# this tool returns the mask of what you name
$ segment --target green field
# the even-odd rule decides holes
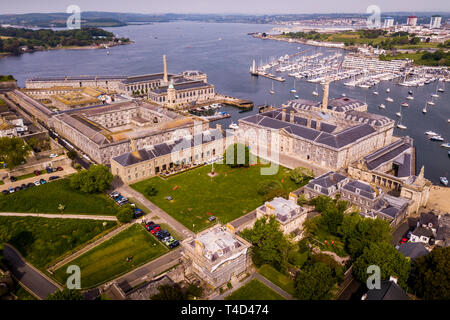
[[[271,266],[266,264],[259,268],[258,272],[274,284],[278,286],[290,294],[293,295],[295,294],[294,281],[288,276],[279,272]]]
[[[115,215],[118,208],[112,200],[105,194],[87,194],[74,190],[70,186],[69,179],[63,179],[42,185],[23,190],[7,195],[0,194],[0,212],[18,212],[41,213],[62,213],[57,209],[61,203],[65,207],[63,212],[71,214]]]
[[[212,179],[207,175],[211,170],[211,166],[206,166],[166,179],[155,177],[130,186],[141,193],[192,231],[197,232],[209,226],[208,218],[212,215],[218,218],[221,223],[227,223],[253,210],[264,203],[264,197],[258,194],[256,190],[258,185],[261,181],[272,180],[280,182],[283,180],[283,186],[285,190],[292,191],[299,187],[289,179],[289,169],[280,166],[276,175],[260,175],[261,166],[257,165],[246,168],[239,168],[233,169],[223,164],[215,164],[215,170],[219,175]],[[144,192],[149,185],[154,186],[158,191],[157,196],[149,196]],[[171,196],[173,200],[166,200],[166,196]]]
[[[130,271],[135,268],[168,252],[167,248],[151,235],[139,224],[134,224],[122,232],[94,248],[69,263],[71,265],[78,265],[81,270],[81,287],[86,288],[98,285]],[[65,282],[68,275],[66,273],[66,266],[63,266],[54,273],[55,278],[61,283]],[[126,258],[132,256],[133,258],[130,262],[126,262]]]
[[[261,282],[255,279],[253,279],[248,283],[225,298],[225,300],[285,300],[284,298]]]
[[[85,220],[77,219],[54,219],[34,217],[4,217],[0,216],[0,244],[7,242],[12,245],[23,255],[25,259],[36,267],[42,269],[57,258],[84,244],[96,236],[111,229],[112,227],[116,226],[116,222],[110,221]]]

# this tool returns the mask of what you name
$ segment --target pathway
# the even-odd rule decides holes
[[[6,216],[25,217],[30,216],[34,217],[47,218],[72,219],[83,219],[92,220],[113,221],[117,221],[117,218],[114,216],[105,216],[93,215],[71,214],[58,214],[36,213],[27,213],[7,212],[0,212],[0,216]]]
[[[8,244],[5,244],[3,252],[5,258],[8,262],[11,271],[15,278],[27,289],[33,293],[33,295],[40,299],[46,299],[47,296],[62,288],[58,284],[50,279],[37,269],[25,261],[25,260],[16,249]]]

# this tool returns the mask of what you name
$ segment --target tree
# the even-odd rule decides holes
[[[293,181],[297,184],[303,184],[307,183],[310,179],[314,177],[312,170],[303,167],[299,167],[294,169],[290,172],[290,177],[292,181]]]
[[[127,223],[131,222],[134,217],[134,212],[131,206],[129,205],[127,205],[121,208],[120,208],[116,215],[117,218],[119,222],[123,223]]]
[[[154,295],[149,298],[152,300],[184,300],[187,298],[186,295],[178,284],[173,284],[175,285],[162,285],[158,287],[159,293]]]
[[[67,157],[68,155],[69,159],[73,160],[76,159],[77,155],[78,157],[78,153],[74,150],[73,149],[67,152]]]
[[[235,143],[235,144],[228,146],[223,156],[226,164],[233,168],[240,167],[248,167],[250,163],[250,154],[249,147],[248,147],[243,144],[239,143]]]
[[[264,264],[268,264],[271,265],[278,270],[286,270],[288,259],[288,255],[291,249],[292,245],[288,239],[281,230],[279,223],[272,214],[270,217],[262,217],[256,221],[252,229],[246,229],[242,231],[243,237],[253,244],[252,251],[252,259],[256,266],[260,266]]]
[[[418,297],[428,300],[450,300],[450,247],[444,248],[436,248],[429,254],[416,259],[411,276],[409,280],[410,285]]]
[[[378,266],[381,271],[381,279],[383,280],[387,279],[391,276],[397,277],[399,285],[406,288],[406,285],[410,270],[410,265],[409,260],[405,257],[389,243],[385,242],[373,243],[364,249],[362,255],[357,258],[353,266],[353,274],[360,282],[365,283],[370,274],[366,273],[369,266],[374,265]]]
[[[77,189],[83,192],[88,193],[93,193],[102,192],[110,188],[113,179],[113,175],[109,170],[109,168],[103,165],[92,165],[88,170],[82,171],[72,176],[70,180],[70,184],[72,188]]]
[[[71,290],[67,288],[63,289],[65,290],[55,292],[55,293],[48,295],[47,300],[84,300],[80,290],[74,290],[76,289]]]
[[[158,190],[152,185],[150,185],[146,187],[145,192],[148,196],[156,196],[158,194]]]
[[[258,183],[257,188],[257,192],[258,194],[263,196],[266,195],[272,191],[275,190],[279,189],[283,189],[281,182],[273,180],[270,180],[266,181],[262,181]]]
[[[0,137],[0,160],[6,163],[7,167],[11,169],[19,165],[24,162],[31,150],[31,147],[25,143],[22,139],[14,137],[10,138],[11,137]]]
[[[330,291],[336,282],[337,281],[333,277],[331,269],[325,264],[321,262],[317,262],[312,265],[305,270],[298,273],[296,278],[295,287],[295,293],[296,297],[302,300],[322,300],[330,298]]]

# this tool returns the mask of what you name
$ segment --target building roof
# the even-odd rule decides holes
[[[337,97],[339,98],[335,98],[329,99],[328,104],[328,109],[338,112],[344,112],[356,109],[361,107],[365,105],[365,103],[355,99],[347,97]]]
[[[173,86],[176,91],[192,89],[195,89],[207,87],[211,87],[212,85],[203,81],[195,81],[188,80],[178,83],[174,83]],[[159,94],[163,94],[167,93],[168,87],[169,86],[163,86],[158,88],[156,88],[151,92]]]
[[[335,186],[335,191],[339,190],[338,189],[338,184],[346,179],[347,179],[347,177],[341,174],[331,171],[330,171],[314,179],[310,180],[306,187],[311,188],[309,189],[314,189],[314,186],[317,185],[321,187],[321,193],[326,195],[330,195],[330,187]]]
[[[269,202],[266,202],[262,207],[264,212],[266,209],[266,205],[269,205],[273,207],[275,212],[274,212],[276,217],[280,222],[285,223],[295,218],[300,212],[301,207],[294,202],[281,197],[276,197]]]
[[[362,181],[358,180],[350,180],[349,182],[345,184],[342,188],[346,190],[372,200],[376,198],[377,197],[377,193],[371,185]]]
[[[370,289],[367,293],[366,300],[409,300],[408,296],[405,292],[398,284],[394,282],[389,280],[384,280],[386,281],[381,281],[381,285],[380,289]]]
[[[417,259],[417,258],[428,254],[429,252],[421,242],[407,242],[402,244],[401,244],[398,250],[400,252],[406,257],[408,257],[412,259],[413,260]]]
[[[428,226],[431,223],[433,227],[433,228],[437,228],[438,224],[438,216],[431,212],[427,213],[421,213],[419,221],[419,225],[421,226],[424,225]]]
[[[434,235],[432,231],[428,228],[427,228],[420,226],[419,225],[412,233],[412,235],[414,235],[418,237],[424,236],[430,238],[434,237]]]

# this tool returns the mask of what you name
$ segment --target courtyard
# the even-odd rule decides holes
[[[283,189],[287,192],[300,188],[289,177],[289,169],[280,166],[276,174],[272,175],[261,175],[260,169],[265,165],[256,165],[245,168],[232,168],[224,164],[215,164],[214,168],[217,175],[213,178],[208,175],[211,171],[211,165],[198,168],[166,179],[155,177],[130,185],[137,191],[143,194],[146,198],[165,211],[189,229],[195,232],[199,232],[217,222],[224,224],[252,211],[264,203],[264,196],[257,193],[257,185],[265,181],[275,181],[281,183]],[[157,195],[148,195],[146,190],[150,187],[155,187]],[[216,217],[215,221],[210,221],[210,217]]]

